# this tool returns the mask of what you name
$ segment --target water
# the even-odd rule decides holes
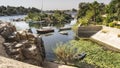
[[[71,21],[70,25],[74,25],[77,21],[77,19],[75,19]]]
[[[71,40],[73,40],[75,35],[73,31],[72,30],[68,30],[64,32],[68,32],[68,35],[63,35],[59,33],[59,29],[55,27],[53,27],[55,31],[55,32],[47,34],[40,35],[42,36],[42,41],[43,39],[46,53],[46,59],[50,61],[54,61],[55,60],[55,56],[53,52],[53,49],[55,49],[57,44],[61,43],[65,43]],[[33,27],[29,27],[28,23],[24,22],[26,21],[21,21],[19,22],[10,22],[14,25],[15,25],[18,31],[21,30],[23,30],[31,28],[34,34],[35,33],[36,34],[37,33],[36,30],[38,28]],[[26,16],[24,15],[20,16],[8,16],[2,17],[4,16],[0,17],[0,20],[5,21],[10,21],[8,22],[12,21],[10,19],[24,18]],[[76,20],[72,20],[71,23],[72,24],[66,24],[65,27],[71,27],[74,23],[75,25]]]
[[[14,26],[15,24],[15,28],[16,26],[18,31],[21,30],[29,29],[30,28],[29,25],[29,23],[28,25],[25,21],[22,21],[18,22],[11,22]]]
[[[12,19],[16,19],[21,18],[21,19],[25,18],[26,15],[19,15],[15,16],[0,16],[0,20],[2,20],[4,22],[11,22]]]
[[[58,29],[55,28],[55,32],[53,33],[51,34],[53,35],[47,36],[43,36],[42,39],[43,39],[46,51],[46,57],[49,57],[46,59],[50,60],[54,60],[53,57],[55,57],[53,53],[53,49],[55,49],[57,44],[61,43],[65,43],[73,39],[74,39],[74,32],[71,30],[66,31],[68,32],[68,35],[63,35],[58,32]]]

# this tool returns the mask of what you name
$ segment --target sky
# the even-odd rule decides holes
[[[78,6],[80,2],[91,2],[96,1],[94,0],[43,0],[43,10],[56,10],[54,9],[58,10],[56,9],[63,10],[72,9],[73,8],[78,9]],[[34,7],[40,9],[41,9],[42,5],[42,0],[0,0],[0,7],[1,5],[8,6],[6,5],[13,6],[23,6],[27,8],[30,7]],[[97,1],[101,3],[103,3],[108,4],[111,0],[95,0]]]

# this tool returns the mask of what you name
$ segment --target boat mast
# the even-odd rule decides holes
[[[41,13],[40,14],[44,13],[43,12],[43,0],[41,0]],[[39,22],[40,28],[42,28],[42,22],[41,21]]]
[[[43,0],[42,0],[41,7],[41,13],[43,13]]]

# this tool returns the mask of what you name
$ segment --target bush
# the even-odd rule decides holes
[[[67,64],[73,62],[74,62],[74,57],[73,59],[74,55],[78,54],[77,53],[77,47],[76,49],[73,45],[65,44],[59,44],[55,50],[54,48],[54,52],[56,56],[58,61],[61,62],[65,63],[63,64]]]
[[[114,27],[115,25],[116,24],[112,22],[110,23],[109,24],[110,27]]]

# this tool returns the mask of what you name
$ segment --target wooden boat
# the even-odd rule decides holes
[[[50,29],[52,28],[48,29],[37,29],[37,33],[42,34],[51,33],[49,32],[54,32],[54,29]]]
[[[71,27],[61,27],[59,30],[59,31],[70,30],[71,30]]]
[[[17,19],[12,19],[12,21],[19,22],[20,21],[24,21],[24,19],[19,18]]]
[[[68,35],[68,32],[58,32],[63,35]]]

